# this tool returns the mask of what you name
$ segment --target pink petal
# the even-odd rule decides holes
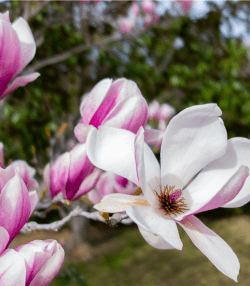
[[[102,124],[104,124],[107,126],[115,127],[128,130],[134,133],[136,133],[140,127],[145,125],[147,121],[148,117],[148,108],[146,100],[144,99],[142,95],[137,93],[128,97],[124,99],[114,107],[114,108],[107,117],[103,120]]]
[[[100,177],[103,172],[101,170],[97,169],[96,168],[90,175],[85,178],[80,186],[78,191],[74,196],[72,199],[72,200],[76,200],[85,195],[95,187]]]
[[[93,164],[90,161],[87,156],[86,151],[86,144],[79,144],[76,146],[69,152],[70,156],[70,161],[67,180],[66,183],[65,189],[62,189],[63,194],[67,199],[72,200],[75,195],[79,190],[80,186],[87,176],[88,176],[93,172],[94,168]]]
[[[25,285],[26,273],[25,261],[24,260],[15,250],[11,249],[6,249],[0,256],[0,285],[6,286],[9,285],[17,286],[18,285],[23,286]]]
[[[27,85],[30,82],[34,81],[40,74],[36,72],[25,76],[21,76],[14,79],[13,81],[4,92],[0,97],[0,99],[2,99],[9,94],[18,88],[18,87]]]
[[[0,99],[4,98],[4,93],[9,83],[12,79],[18,70],[20,64],[21,54],[21,47],[20,42],[16,33],[12,27],[10,23],[2,20],[0,23],[0,40],[1,38],[0,45],[0,64],[1,68],[0,73]]]
[[[115,106],[125,98],[126,98],[136,93],[140,93],[140,92],[136,84],[132,81],[125,79],[119,79],[112,83],[112,84],[107,93],[105,97],[93,116],[89,124],[94,125],[92,126],[97,127],[101,125],[103,121],[109,114]]]
[[[82,102],[80,108],[80,112],[82,117],[81,122],[84,124],[88,124],[105,97],[112,83],[112,79],[104,79],[95,85],[95,86]]]
[[[0,256],[1,254],[4,250],[5,250],[8,245],[9,241],[9,237],[10,239],[8,232],[4,227],[0,226],[0,239],[1,237],[0,244]]]
[[[74,128],[74,133],[79,142],[83,144],[87,142],[86,141],[88,134],[91,129],[91,128],[95,128],[91,125],[87,125],[80,123]]]
[[[175,186],[176,189],[182,189],[190,180],[194,176],[209,163],[225,154],[227,146],[227,135],[226,130],[222,121],[218,116],[221,115],[221,111],[216,104],[207,104],[203,105],[198,105],[187,108],[171,119],[165,132],[161,148],[161,168],[162,188],[166,186]]]
[[[157,215],[150,206],[137,206],[131,205],[125,210],[129,216],[137,225],[151,233],[158,235],[168,243],[164,246],[169,246],[169,249],[175,249],[182,250],[182,243],[180,239],[178,231],[177,226],[174,220],[165,219]]]
[[[194,216],[191,216],[179,222],[178,222],[183,228],[186,232],[194,244],[215,266],[215,267],[225,275],[237,282],[237,277],[239,272],[240,266],[239,262],[237,257],[233,251],[226,242],[215,233],[204,225],[199,219]]]
[[[9,11],[4,12],[6,13],[0,13],[0,20],[6,21],[6,22],[10,23],[9,15]]]
[[[205,184],[204,188],[200,185],[199,194],[193,192],[191,197],[188,197],[187,201],[191,205],[190,210],[181,215],[175,218],[178,220],[181,220],[186,217],[194,214],[214,209],[218,208],[233,200],[241,190],[249,174],[249,168],[241,166],[235,174],[230,178],[228,180],[223,187],[219,190],[215,188],[210,189],[209,193],[205,191],[208,191]],[[184,197],[187,198],[187,195]]]
[[[12,163],[11,162],[11,166],[15,166],[14,167],[18,172],[20,176],[26,185],[28,190],[32,190],[33,188],[38,187],[38,182],[33,178],[36,172],[36,170],[28,165],[24,160],[17,160]]]
[[[145,129],[145,134],[144,132],[145,138],[145,142],[149,145],[158,143],[159,141],[163,139],[164,133],[163,131],[156,129]]]
[[[0,210],[1,208],[0,217],[0,225],[5,228],[8,232],[10,236],[9,244],[13,239],[19,232],[23,225],[28,221],[31,209],[29,195],[28,191],[24,183],[21,178],[16,174],[6,185],[2,191],[0,197]]]
[[[20,73],[33,58],[35,54],[36,48],[36,46],[34,38],[27,21],[22,18],[18,18],[12,25],[12,27],[16,32],[19,38],[21,45],[21,59],[18,71],[17,71],[16,75]]]
[[[30,217],[35,208],[37,204],[38,200],[37,192],[36,191],[32,191],[30,192],[29,193],[30,203],[31,207],[30,212]]]
[[[67,181],[68,179],[68,175],[70,163],[70,156],[69,152],[66,152],[66,153],[58,157],[57,159],[52,166],[50,170],[50,189],[49,187],[51,197],[52,199],[60,192],[64,190],[65,190]]]

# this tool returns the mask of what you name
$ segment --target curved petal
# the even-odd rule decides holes
[[[100,211],[111,213],[126,211],[127,208],[132,205],[137,205],[149,206],[149,204],[146,199],[142,196],[127,195],[125,194],[116,193],[114,194],[110,194],[105,196],[98,204],[94,205],[94,208]]]
[[[169,185],[175,185],[175,189],[182,189],[190,180],[195,175],[210,162],[220,157],[226,152],[227,142],[227,134],[222,120],[217,117],[221,115],[221,109],[215,104],[207,104],[205,105],[193,106],[182,111],[171,120],[165,132],[161,148],[161,169],[162,187]]]
[[[5,250],[8,245],[9,241],[9,237],[10,239],[8,232],[4,227],[0,226],[0,239],[1,237],[0,244],[0,256],[1,254],[4,250]]]
[[[94,86],[94,87],[86,97],[86,99],[84,98],[80,106],[80,112],[82,117],[81,122],[84,124],[88,124],[105,97],[112,83],[112,79],[107,79],[102,80]]]
[[[118,104],[115,107],[103,121],[102,124],[105,124],[107,126],[115,127],[128,130],[134,133],[136,133],[140,127],[145,125],[147,121],[148,117],[148,108],[147,103],[143,96],[137,93],[128,97],[124,99]]]
[[[19,38],[21,45],[21,59],[20,63],[19,68],[16,74],[19,74],[24,68],[33,58],[35,54],[36,48],[35,40],[28,24],[27,21],[22,18],[18,18],[12,25],[12,27],[16,32]]]
[[[27,162],[23,160],[17,160],[12,163],[11,162],[11,166],[15,166],[14,167],[18,172],[20,176],[26,185],[28,190],[32,190],[33,188],[38,187],[38,182],[33,178],[36,172],[36,170],[27,164]]]
[[[8,232],[10,236],[9,244],[13,239],[19,232],[25,223],[28,221],[30,213],[31,206],[30,205],[30,200],[28,191],[24,183],[17,173],[6,185],[2,191],[0,197],[0,210],[1,208],[0,217],[0,225],[5,228]]]
[[[194,214],[218,208],[233,200],[241,190],[245,182],[249,175],[249,167],[242,166],[230,177],[220,177],[221,181],[219,182],[215,182],[217,178],[212,178],[208,172],[209,179],[205,178],[204,179],[203,183],[199,180],[198,184],[193,183],[188,187],[184,191],[184,199],[188,206],[189,210],[183,214],[176,217],[176,220],[181,220],[186,217]],[[225,184],[219,189],[216,183],[221,183],[224,178]],[[213,186],[205,183],[210,181],[210,179],[213,180]],[[203,177],[207,174],[205,172]]]
[[[128,215],[137,225],[154,234],[158,235],[168,243],[170,249],[176,249],[181,250],[183,245],[180,239],[178,231],[177,226],[174,220],[168,219],[163,218],[157,215],[150,206],[138,206],[130,205],[126,210]]]
[[[0,99],[4,98],[6,96],[18,88],[18,87],[27,85],[28,83],[33,81],[39,77],[37,76],[40,76],[40,74],[36,72],[24,76],[16,77],[4,92],[0,97]]]
[[[163,131],[156,129],[145,129],[145,142],[149,145],[158,143],[159,141],[163,139],[164,133]]]
[[[15,250],[11,249],[6,249],[0,256],[0,285],[18,285],[23,286],[25,285],[26,275],[26,271],[25,262],[24,260]]]
[[[93,172],[94,168],[93,164],[92,164],[87,156],[86,151],[86,144],[78,144],[69,152],[70,156],[70,162],[68,171],[68,175],[66,183],[65,189],[62,189],[62,192],[65,198],[72,200],[75,195],[79,190],[80,187],[82,183],[86,178],[89,175]]]
[[[56,276],[60,270],[61,267],[64,261],[64,251],[61,245],[56,242],[57,241],[52,241],[51,243],[54,249],[56,249],[52,256],[43,266],[40,270],[35,276],[31,282],[29,286],[41,286],[48,285]]]
[[[137,175],[134,144],[136,135],[126,130],[103,126],[96,130],[91,130],[87,140],[87,154],[94,165],[101,169],[112,172],[126,178],[140,187]],[[158,162],[150,148],[144,143],[144,161],[145,167],[146,187],[143,191],[150,203],[154,203],[155,196],[154,191],[159,191],[160,181],[160,168]],[[139,139],[143,141],[143,138]]]
[[[114,107],[125,98],[126,98],[133,94],[138,93],[140,94],[140,91],[135,82],[128,80],[124,78],[122,78],[113,82],[103,100],[96,111],[91,120],[89,123],[95,127],[97,127],[102,123],[106,116],[108,116]]]
[[[90,160],[94,165],[103,170],[112,172],[116,174],[124,177],[138,185],[139,184],[137,176],[136,169],[134,150],[134,144],[135,134],[126,130],[119,129],[105,126],[102,126],[97,129],[92,129],[89,134],[87,139],[86,146],[87,154]]]
[[[69,170],[70,164],[70,156],[69,152],[66,152],[66,153],[58,157],[57,159],[52,166],[50,170],[50,188],[49,188],[52,199],[60,192],[64,190],[65,190],[68,177]]]
[[[78,192],[76,193],[72,199],[72,200],[76,200],[85,195],[90,191],[93,190],[100,177],[103,172],[101,170],[97,169],[92,172],[94,173],[92,173],[84,179],[79,188]]]
[[[191,216],[179,222],[178,222],[183,228],[190,238],[194,244],[215,266],[215,267],[225,275],[237,282],[237,277],[239,273],[240,266],[239,261],[237,257],[233,251],[226,242],[215,233],[204,225],[199,219],[194,216]]]
[[[173,246],[165,241],[160,235],[153,233],[149,231],[138,225],[138,228],[141,234],[148,244],[149,244],[153,247],[159,249],[173,249]]]
[[[88,125],[80,123],[74,128],[74,133],[79,142],[83,144],[87,142],[86,141],[88,134],[91,129],[91,128],[95,128],[91,125]]]
[[[37,204],[38,200],[37,192],[36,191],[32,191],[30,192],[29,193],[30,203],[31,207],[30,212],[30,217],[35,208]]]
[[[1,68],[0,73],[0,100],[4,97],[3,95],[9,83],[17,72],[19,68],[21,56],[21,47],[19,39],[15,31],[12,27],[10,23],[2,20],[0,20],[0,54],[1,52],[0,60],[0,64]]]
[[[228,141],[228,149],[226,153],[223,157],[223,162],[221,162],[221,164],[225,169],[229,168],[233,170],[239,166],[240,165],[245,165],[249,167],[250,169],[250,140],[246,138],[233,138]],[[234,199],[223,206],[223,207],[232,208],[240,207],[244,205],[250,201],[250,192],[249,194],[250,186],[250,179],[248,178],[245,182],[245,183],[241,190],[238,194]]]

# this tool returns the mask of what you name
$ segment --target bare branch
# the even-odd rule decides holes
[[[115,226],[124,219],[127,219],[128,217],[125,213],[125,215],[117,213],[112,216],[107,222],[98,211],[90,213],[82,210],[79,206],[72,211],[64,218],[58,221],[48,224],[39,224],[33,221],[26,223],[23,227],[20,232],[21,233],[25,234],[36,230],[50,230],[57,231],[61,228],[73,217],[79,216],[83,216],[87,218],[106,223],[111,226]]]
[[[21,74],[25,75],[36,71],[46,66],[58,63],[74,55],[82,52],[94,46],[99,46],[106,45],[112,42],[116,41],[121,40],[121,38],[120,34],[115,34],[117,35],[113,35],[108,38],[100,40],[95,43],[91,44],[81,44],[67,51],[48,58],[40,61],[29,67]]]

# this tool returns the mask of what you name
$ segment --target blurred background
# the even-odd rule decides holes
[[[1,117],[0,141],[4,143],[5,161],[6,165],[17,159],[23,159],[38,170],[37,179],[41,180],[44,166],[77,143],[73,130],[80,117],[79,108],[82,96],[103,78],[117,78],[124,77],[135,81],[149,104],[154,100],[172,105],[178,112],[189,106],[214,102],[223,110],[223,118],[229,137],[250,137],[250,30],[250,1],[191,1],[190,9],[183,8],[181,1],[166,1],[156,1],[155,19],[148,23],[145,21],[147,12],[142,8],[142,2],[137,1],[140,11],[137,17],[132,20],[131,11],[131,1],[5,1],[0,3],[0,13],[9,10],[11,22],[21,16],[28,21],[36,41],[37,49],[35,57],[22,74],[38,71],[42,76],[24,88],[19,88],[3,100],[0,107]],[[111,228],[103,224],[91,221],[85,234],[84,243],[80,245],[66,262],[58,277],[51,285],[212,285],[234,285],[233,281],[221,274],[191,242],[187,236],[183,235],[184,251],[159,251],[146,244],[135,226],[120,225],[116,228]],[[250,242],[249,204],[239,209],[222,209],[207,212],[205,217],[199,216],[204,222],[228,242],[239,258],[242,269],[239,276],[239,285],[249,285],[250,254],[248,250]],[[55,238],[63,244],[69,239],[71,230],[66,227],[60,233],[33,233],[24,237],[19,235],[19,242],[23,240]],[[37,219],[41,224],[60,218],[56,209],[44,219]],[[133,22],[128,30],[122,29],[123,18],[129,19]]]

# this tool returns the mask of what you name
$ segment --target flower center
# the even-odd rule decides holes
[[[164,212],[168,215],[172,214],[176,216],[182,213],[187,210],[188,210],[187,205],[184,201],[183,197],[181,197],[182,193],[181,189],[174,190],[174,186],[169,186],[171,187],[166,186],[163,191],[161,188],[161,192],[160,195],[156,193],[157,196],[159,201],[159,207],[164,210]]]

